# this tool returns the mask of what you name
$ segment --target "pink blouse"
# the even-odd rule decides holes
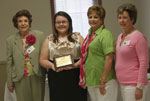
[[[120,46],[121,41],[122,33],[118,36],[118,38],[115,51],[116,51],[116,66],[115,64],[116,75],[119,82],[120,83],[123,85],[131,85],[136,86],[138,82],[138,84],[146,85],[148,83],[147,74],[148,64],[149,60],[148,55],[148,43],[146,39],[142,33],[136,30],[137,31],[135,31],[127,36]]]

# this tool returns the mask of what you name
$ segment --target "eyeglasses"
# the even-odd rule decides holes
[[[59,22],[54,23],[58,25],[63,24],[63,25],[68,24],[68,21],[57,21]]]

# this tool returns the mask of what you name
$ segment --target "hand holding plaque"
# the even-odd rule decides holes
[[[71,55],[65,55],[63,56],[55,57],[54,60],[54,64],[56,68],[56,69],[67,66],[70,66],[74,64],[74,62]]]

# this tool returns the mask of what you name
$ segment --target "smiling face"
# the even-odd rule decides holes
[[[28,18],[24,16],[21,16],[17,18],[18,28],[21,33],[27,33],[28,32],[30,27],[29,23],[29,19]]]
[[[55,23],[55,27],[59,34],[66,35],[68,32],[69,27],[69,23],[66,17],[62,16],[57,16],[56,19]]]
[[[133,20],[131,20],[127,11],[123,11],[122,13],[118,15],[118,23],[119,23],[121,28],[126,32],[126,31],[131,30],[129,29],[133,27]]]
[[[96,12],[92,12],[94,13],[89,14],[88,19],[89,24],[91,27],[93,31],[95,31],[99,28],[102,23],[102,21],[100,17],[100,16],[97,15]]]

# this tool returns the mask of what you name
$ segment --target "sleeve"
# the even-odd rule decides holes
[[[102,33],[106,35],[103,37],[102,45],[104,54],[106,55],[115,51],[114,47],[115,49],[115,40],[111,32],[109,31],[105,32],[107,33]]]
[[[145,37],[143,36],[142,36],[137,40],[136,49],[136,50],[139,62],[139,69],[138,80],[138,84],[142,84],[142,85],[147,83],[147,72],[149,59],[148,56],[148,43]]]
[[[7,86],[12,86],[13,85],[12,78],[12,73],[13,63],[13,59],[12,50],[11,43],[8,39],[6,42],[7,48],[6,52],[7,50]]]

